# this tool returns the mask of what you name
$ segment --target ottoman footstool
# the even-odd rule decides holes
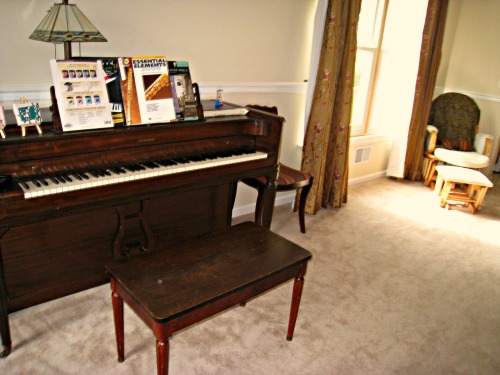
[[[445,166],[441,165],[435,167],[438,174],[436,182],[435,191],[440,195],[441,201],[441,207],[450,208],[450,204],[457,202],[465,203],[473,215],[479,209],[486,194],[488,188],[493,186],[492,182],[480,172],[476,170],[453,166]]]

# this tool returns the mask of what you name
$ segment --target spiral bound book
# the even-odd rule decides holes
[[[112,127],[114,126],[104,77],[104,73],[101,61],[97,60],[93,61],[85,61],[71,60],[61,61],[51,60],[50,65],[62,128],[64,132],[70,131],[89,130]]]

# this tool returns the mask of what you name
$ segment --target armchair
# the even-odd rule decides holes
[[[427,129],[427,135],[425,144],[423,174],[425,186],[430,186],[436,178],[436,172],[435,168],[438,163],[479,170],[489,165],[493,139],[491,135],[477,132],[479,126],[480,110],[474,100],[464,94],[456,93],[445,93],[435,98],[432,103]]]

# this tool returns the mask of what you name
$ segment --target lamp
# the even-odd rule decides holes
[[[68,4],[68,0],[63,0],[63,2],[55,4],[30,36],[29,39],[53,43],[56,44],[64,43],[64,58],[67,60],[72,58],[71,42],[108,42],[105,38],[79,9],[75,4]]]

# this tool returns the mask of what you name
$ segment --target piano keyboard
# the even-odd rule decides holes
[[[49,176],[37,177],[17,182],[25,194],[23,198],[27,199],[98,187],[131,181],[187,172],[196,170],[216,167],[267,158],[267,154],[262,152],[238,149],[237,150],[208,153],[201,155],[160,159],[151,161],[132,163],[126,165],[67,172]]]

